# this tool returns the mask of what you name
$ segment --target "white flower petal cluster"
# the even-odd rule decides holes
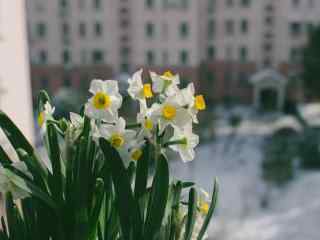
[[[108,140],[112,146],[118,149],[124,148],[128,148],[128,145],[129,147],[131,141],[133,141],[137,133],[133,130],[127,130],[126,127],[126,123],[124,119],[120,117],[115,124],[104,124],[100,126],[100,136]]]
[[[128,129],[125,120],[117,115],[122,103],[122,98],[119,92],[118,83],[114,80],[93,80],[89,90],[93,95],[89,100],[85,106],[85,115],[90,118],[96,120],[96,124],[92,126],[95,138],[102,137],[108,140],[110,144],[121,152],[125,152],[126,158],[133,160],[138,160],[142,154],[142,149],[146,139],[154,144],[158,144],[158,138],[163,136],[168,126],[175,131],[166,146],[179,153],[183,161],[187,162],[193,160],[195,155],[194,148],[199,144],[199,137],[192,132],[192,124],[198,122],[197,115],[199,110],[204,110],[206,106],[202,95],[195,96],[195,89],[193,84],[189,84],[185,89],[179,89],[180,79],[179,74],[173,74],[169,71],[160,75],[154,72],[150,72],[151,83],[143,82],[143,69],[140,69],[131,76],[128,80],[129,86],[127,92],[131,98],[138,101],[140,109],[136,118],[135,130]],[[71,119],[72,124],[76,126],[81,126],[83,119],[78,116],[72,114]]]
[[[190,123],[190,125],[186,127],[182,130],[178,128],[175,128],[173,137],[170,140],[173,142],[178,141],[182,142],[180,143],[169,146],[175,151],[177,151],[184,162],[192,161],[195,157],[195,153],[194,149],[199,143],[199,136],[193,133],[192,130],[192,126]]]
[[[122,97],[119,92],[118,82],[115,80],[108,80],[104,81],[95,79],[91,83],[90,89],[89,90],[93,95],[89,100],[85,107],[85,112],[88,117],[99,120],[103,120],[110,123],[115,123],[118,119],[118,111],[122,104]]]

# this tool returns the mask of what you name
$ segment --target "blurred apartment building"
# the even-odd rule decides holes
[[[112,78],[123,72],[131,73],[136,69],[144,66],[160,72],[168,68],[181,73],[184,84],[193,80],[214,100],[221,100],[228,97],[234,97],[244,102],[252,102],[253,89],[248,79],[255,73],[264,69],[275,69],[289,78],[289,87],[295,84],[301,68],[300,64],[303,48],[307,42],[308,32],[320,22],[320,1],[316,0],[55,0],[28,0],[28,9],[29,37],[33,87],[36,92],[40,88],[50,89],[53,93],[62,86],[73,86],[79,88],[86,88],[93,77]]]

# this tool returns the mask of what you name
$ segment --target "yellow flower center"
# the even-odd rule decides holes
[[[132,159],[136,161],[137,161],[141,158],[142,154],[142,150],[138,149],[137,149],[133,151],[131,155]]]
[[[142,93],[145,98],[149,98],[153,97],[153,94],[151,84],[144,84],[143,86]]]
[[[151,130],[153,129],[153,124],[152,120],[148,119],[145,119],[144,126],[146,129]]]
[[[173,106],[168,104],[164,106],[162,110],[162,114],[165,119],[168,120],[173,120],[176,116],[176,108]]]
[[[110,96],[109,96],[106,94],[102,92],[97,92],[93,98],[93,104],[95,108],[100,110],[105,109],[106,109],[111,106],[111,101]]]
[[[41,128],[43,125],[45,120],[45,116],[44,112],[40,112],[38,116],[38,120],[37,118],[38,122],[38,124]]]
[[[209,205],[208,203],[204,201],[200,201],[200,204],[199,209],[202,214],[207,215],[209,210]]]
[[[174,76],[171,71],[167,71],[163,73],[162,77],[169,78],[170,79]]]
[[[125,141],[122,135],[118,134],[113,134],[111,137],[110,141],[112,146],[116,148],[117,148],[121,147],[124,143]]]
[[[195,102],[194,104],[196,109],[199,110],[204,110],[206,109],[206,105],[203,95],[197,95],[195,98]]]

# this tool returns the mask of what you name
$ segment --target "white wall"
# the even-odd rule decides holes
[[[26,25],[25,4],[24,0],[7,0],[3,1],[0,1],[0,55],[0,84],[2,91],[0,94],[0,108],[9,115],[29,139],[31,141],[33,141],[33,131],[32,108],[28,56]]]

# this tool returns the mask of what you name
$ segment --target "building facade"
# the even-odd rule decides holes
[[[94,77],[107,78],[113,77],[122,72],[130,73],[141,66],[160,71],[168,68],[181,73],[184,82],[195,81],[214,101],[230,97],[237,97],[247,103],[252,97],[252,88],[248,80],[253,73],[266,68],[276,69],[288,76],[299,74],[302,51],[307,41],[308,32],[320,21],[320,2],[316,0],[181,0],[61,0],[54,1],[28,0],[29,39],[31,50],[32,73],[34,89],[45,88],[55,91],[62,85],[72,85],[76,87],[87,86],[90,79]]]

